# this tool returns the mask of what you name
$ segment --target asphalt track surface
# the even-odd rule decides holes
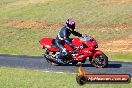
[[[15,55],[0,55],[0,67],[5,67],[18,68],[33,69],[37,70],[50,71],[61,72],[65,72],[76,73],[77,71],[78,65],[76,66],[70,65],[56,66],[52,65],[45,60],[46,59],[41,56],[31,56]],[[132,62],[122,62],[114,61],[110,61],[108,67],[106,68],[97,68],[93,67],[87,60],[88,63],[83,64],[82,67],[85,69],[87,73],[92,74],[130,74],[132,77]]]

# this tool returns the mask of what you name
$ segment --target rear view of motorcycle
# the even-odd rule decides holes
[[[74,50],[67,44],[64,45],[68,52],[69,52],[68,56],[64,57],[63,60],[64,64],[71,64],[75,65],[79,62],[81,63],[85,63],[87,59],[89,60],[92,65],[98,68],[103,68],[108,66],[108,58],[101,50],[97,50],[98,46],[98,44],[95,39],[91,36],[85,35],[85,37],[81,38],[73,38],[72,40],[72,44],[78,47],[78,49]],[[43,38],[40,40],[40,44],[42,45],[44,50],[44,54],[43,54],[47,61],[51,63],[58,64],[56,65],[61,65],[57,60],[57,54],[61,53],[60,52],[59,49],[55,46],[53,42],[54,42],[54,39],[52,38]]]

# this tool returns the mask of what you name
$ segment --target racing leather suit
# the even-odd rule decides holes
[[[65,49],[64,44],[66,43],[72,47],[73,49],[77,48],[71,43],[71,39],[68,37],[72,34],[76,36],[81,37],[82,37],[82,33],[81,35],[80,33],[75,31],[71,31],[69,27],[68,28],[66,24],[59,32],[55,40],[55,42],[56,46],[60,49],[61,53],[60,51],[60,57],[63,57],[68,55],[68,51]]]

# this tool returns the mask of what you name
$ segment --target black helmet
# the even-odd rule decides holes
[[[75,29],[75,21],[72,19],[68,19],[66,22],[67,27],[68,27],[73,30]]]

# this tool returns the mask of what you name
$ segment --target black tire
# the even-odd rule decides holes
[[[44,57],[45,59],[46,57],[47,62],[53,64],[51,65],[60,66],[63,64],[58,62],[57,62],[56,58],[52,59],[51,60],[52,56],[50,54],[51,51],[47,49],[45,52]],[[52,53],[54,53],[53,51]]]
[[[84,85],[87,81],[87,80],[84,76],[80,75],[82,76],[76,76],[76,80],[79,85]]]
[[[91,64],[97,68],[106,68],[108,65],[108,58],[103,52],[102,55],[97,56],[90,61]],[[99,61],[100,57],[102,59],[100,60],[104,60],[103,61]],[[100,65],[100,63],[101,63],[101,64]]]
[[[79,61],[74,61],[73,60],[72,65],[76,65],[78,62]]]
[[[85,63],[86,62],[86,58],[82,60],[81,63]]]

